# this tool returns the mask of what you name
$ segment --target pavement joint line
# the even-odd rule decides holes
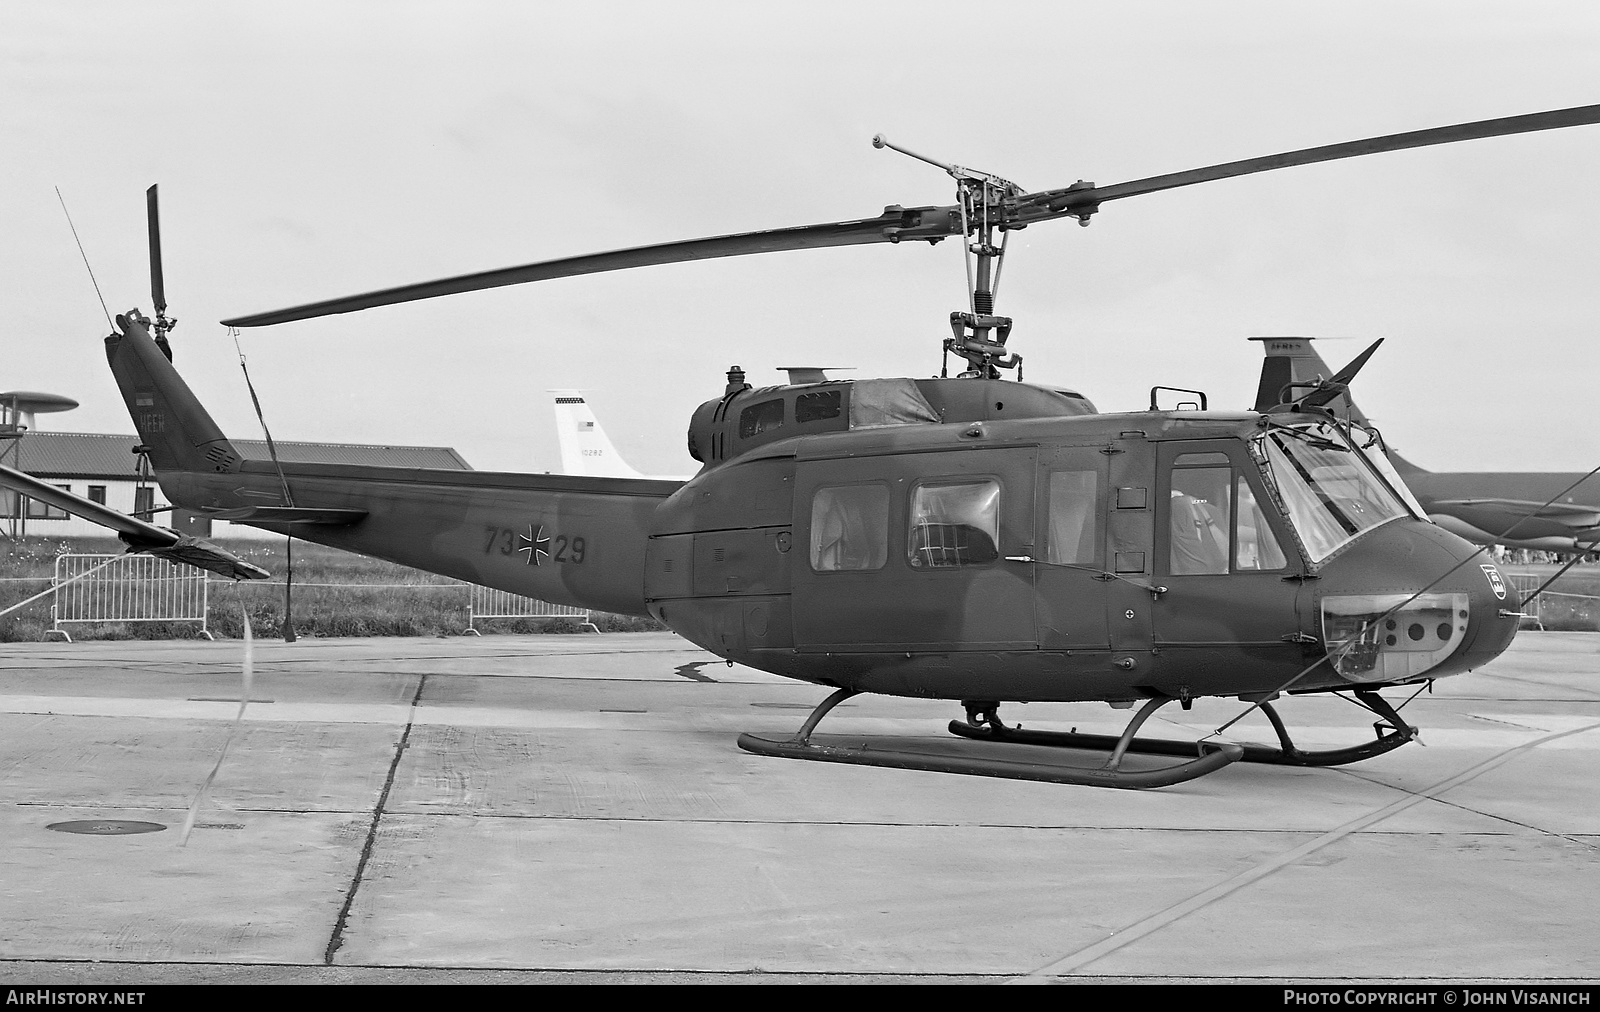
[[[1499,725],[1517,728],[1523,730],[1541,731],[1545,729],[1538,728],[1528,725],[1486,716],[1479,714],[1469,714],[1464,715],[1468,718],[1482,721]]]
[[[1511,676],[1498,674],[1493,676],[1503,680],[1524,685],[1534,685],[1559,688],[1568,691],[1575,691],[1586,693],[1590,698],[1570,701],[1581,703],[1600,701],[1600,691],[1588,690],[1578,687],[1549,682],[1543,679]]]
[[[625,824],[736,826],[789,826],[908,830],[931,829],[975,830],[1029,830],[1051,832],[1129,833],[1189,835],[1193,834],[1271,836],[1304,836],[1313,829],[1232,828],[1212,826],[1185,827],[1173,826],[1010,823],[888,822],[807,820],[674,818],[563,814],[546,815],[496,812],[387,810],[385,814],[392,818],[462,818],[487,820],[569,822],[607,822]],[[166,806],[25,802],[13,802],[13,807],[92,811],[168,812],[180,810]],[[256,815],[316,815],[345,816],[367,814],[365,809],[285,809],[233,808],[221,810],[221,814],[237,817]],[[1368,835],[1403,837],[1476,838],[1515,837],[1510,831],[1444,831],[1378,830]],[[1533,827],[1524,827],[1585,845],[1600,847],[1600,834],[1575,834],[1572,838]],[[1594,844],[1579,837],[1594,836]],[[1388,786],[1374,781],[1375,786]]]
[[[1495,821],[1509,824],[1532,832],[1573,843],[1577,845],[1600,850],[1600,834],[1565,834],[1501,815],[1471,807],[1440,797],[1436,797],[1431,800],[1451,808]],[[1340,770],[1347,775],[1376,786],[1382,786],[1400,790],[1407,790],[1374,779],[1355,770]],[[1515,835],[1509,832],[1502,834],[1491,834],[1487,833],[1482,835]],[[1584,839],[1583,836],[1595,836],[1594,840]],[[1581,729],[1563,733],[1579,733]]]
[[[1587,705],[1600,704],[1600,700],[1590,699],[1543,697],[1529,697],[1516,699],[1517,704],[1536,703]],[[1438,691],[1432,698],[1433,702],[1480,702],[1505,703],[1504,697],[1453,695],[1448,695]]]
[[[1135,922],[1099,942],[1083,947],[1029,973],[1008,981],[1014,984],[1044,983],[1055,977],[1069,974],[1230,895],[1317,851],[1367,827],[1467,782],[1547,742],[1600,728],[1600,721],[1585,726],[1555,733],[1507,749],[1455,775],[1417,792],[1408,792],[1406,796],[1322,834],[1253,868],[1225,880]]]
[[[410,715],[396,748],[380,795],[374,808],[366,839],[343,904],[337,918],[324,954],[324,965],[332,966],[335,954],[343,942],[343,933],[358,890],[375,844],[377,832],[389,794],[392,788],[398,766],[405,752],[426,681],[427,675],[423,674],[419,678],[411,704]]]

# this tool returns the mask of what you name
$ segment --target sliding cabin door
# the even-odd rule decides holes
[[[792,568],[795,647],[803,651],[872,652],[1033,650],[1036,644],[1032,555],[1035,449],[975,447],[971,449],[799,462],[795,493],[795,541],[806,550]]]

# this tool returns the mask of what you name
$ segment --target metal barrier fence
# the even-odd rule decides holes
[[[199,622],[201,635],[214,639],[207,627],[208,597],[207,572],[143,554],[109,555],[66,554],[56,557],[52,612],[54,625],[45,633],[59,635],[72,642],[62,624],[104,622]]]
[[[1525,601],[1520,610],[1526,617],[1523,621],[1532,621],[1541,631],[1545,629],[1542,618],[1542,607],[1545,595],[1541,595],[1531,601],[1526,600],[1527,596],[1538,588],[1542,581],[1538,575],[1507,574],[1507,580],[1518,595],[1519,600]]]
[[[474,584],[471,589],[467,632],[481,636],[475,625],[479,620],[498,619],[577,619],[579,624],[596,633],[599,629],[592,622],[589,610],[570,606],[555,604]]]
[[[1547,629],[1546,622],[1555,622],[1558,628],[1574,628],[1573,621],[1580,622],[1575,628],[1590,628],[1600,622],[1600,597],[1547,590],[1531,601],[1526,600],[1527,596],[1539,588],[1546,578],[1536,574],[1506,574],[1507,579],[1523,601],[1520,609],[1525,617],[1522,621],[1531,623],[1543,632]]]

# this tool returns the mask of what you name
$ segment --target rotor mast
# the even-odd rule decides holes
[[[1013,322],[1009,317],[995,315],[994,308],[1009,229],[1006,223],[1005,203],[1025,193],[1019,185],[996,175],[938,161],[894,144],[880,133],[872,139],[875,148],[887,148],[939,167],[957,181],[957,199],[965,245],[969,302],[967,311],[950,313],[951,337],[944,340],[944,350],[966,360],[969,368],[961,373],[962,377],[996,379],[1002,370],[1016,368],[1020,379],[1022,357],[1005,348]]]

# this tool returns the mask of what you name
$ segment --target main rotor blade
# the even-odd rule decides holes
[[[1046,205],[1049,213],[1041,216],[1022,215],[1030,221],[1088,210],[1105,201],[1270,170],[1398,150],[1498,136],[1600,123],[1600,104],[1433,128],[1370,138],[1236,161],[1099,187],[1066,188],[1025,195],[1020,201],[1026,206]]]
[[[147,189],[147,213],[152,302],[158,316],[163,315],[167,306],[164,294],[164,287],[159,226],[158,195],[158,186],[153,184]]]
[[[845,221],[688,240],[576,256],[404,286],[224,320],[224,326],[255,327],[357,311],[363,309],[535,281],[661,264],[769,252],[919,239],[933,241],[962,233],[959,209],[955,206],[908,208],[892,206],[876,218]]]
[[[553,260],[404,286],[224,320],[226,326],[257,327],[521,283],[660,264],[780,251],[919,239],[933,242],[962,232],[960,209],[956,206],[905,208],[892,205],[879,217],[665,243]],[[1394,134],[1237,161],[1100,187],[1082,183],[1068,188],[1025,194],[1006,205],[1005,224],[1015,227],[1069,215],[1087,217],[1104,201],[1276,169],[1390,151],[1503,135],[1600,123],[1600,104]],[[157,285],[158,237],[152,224],[152,280]],[[154,223],[154,190],[152,186],[151,204]],[[158,311],[165,301],[157,296]]]

